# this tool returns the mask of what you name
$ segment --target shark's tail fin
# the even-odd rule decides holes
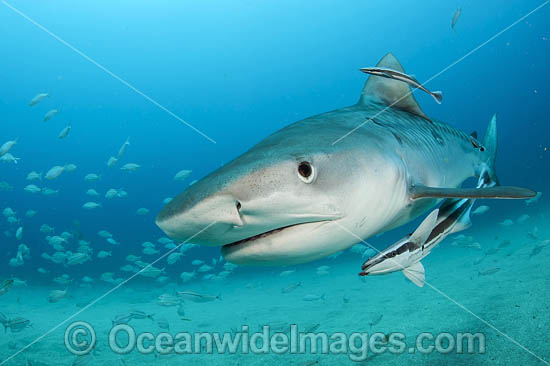
[[[498,179],[496,175],[495,165],[497,146],[497,129],[496,122],[497,116],[494,114],[486,130],[483,142],[483,146],[485,149],[486,158],[485,162],[486,164],[485,169],[482,173],[483,178],[487,186],[499,185]]]

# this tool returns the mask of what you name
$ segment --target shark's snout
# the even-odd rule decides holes
[[[244,226],[240,211],[242,206],[239,200],[229,194],[215,194],[199,200],[189,197],[192,193],[190,192],[184,192],[162,210],[156,218],[156,224],[170,237],[182,241],[188,241],[203,245],[223,245],[219,242],[219,238],[225,236],[230,230]]]

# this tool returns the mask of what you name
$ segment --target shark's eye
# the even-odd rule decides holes
[[[308,162],[303,162],[299,163],[298,167],[298,171],[299,177],[303,182],[308,183],[312,183],[314,179],[315,175],[314,167]]]

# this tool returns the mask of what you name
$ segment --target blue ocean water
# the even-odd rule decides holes
[[[1,67],[0,78],[1,142],[18,139],[11,151],[18,163],[0,162],[0,180],[12,188],[0,191],[0,209],[13,208],[17,223],[0,216],[1,277],[26,280],[27,286],[15,286],[0,297],[1,311],[10,319],[21,317],[31,320],[35,327],[7,333],[0,343],[0,359],[11,365],[85,362],[68,352],[62,341],[67,321],[48,336],[26,347],[80,309],[74,304],[96,300],[116,284],[99,280],[102,273],[113,272],[118,280],[133,275],[120,270],[130,253],[149,263],[169,250],[156,241],[165,235],[154,223],[166,197],[174,197],[190,184],[242,154],[271,133],[308,116],[351,105],[357,101],[367,76],[357,69],[373,65],[389,51],[421,82],[430,79],[427,88],[444,92],[443,104],[437,105],[429,95],[416,91],[415,96],[426,113],[465,132],[484,131],[494,112],[498,115],[497,173],[501,184],[524,186],[544,194],[536,204],[528,205],[521,201],[483,201],[491,211],[473,218],[473,227],[463,233],[483,249],[463,248],[449,237],[425,262],[427,275],[438,289],[417,288],[396,274],[359,280],[361,255],[348,251],[337,257],[291,267],[236,267],[225,279],[204,279],[202,274],[183,284],[179,274],[198,270],[191,262],[198,259],[214,267],[210,275],[224,271],[218,248],[193,247],[174,265],[162,260],[154,266],[165,269],[165,282],[139,276],[99,302],[96,314],[93,306],[70,320],[92,319],[105,335],[113,317],[137,307],[156,314],[167,312],[172,329],[228,330],[243,324],[320,324],[318,329],[329,332],[370,331],[379,324],[385,333],[404,331],[408,339],[423,331],[486,332],[487,352],[482,354],[381,355],[363,362],[371,364],[545,364],[550,354],[544,337],[548,330],[548,259],[548,201],[544,195],[549,183],[550,133],[548,123],[550,86],[550,6],[545,5],[519,22],[544,1],[381,2],[377,1],[286,1],[78,2],[65,1],[37,2],[14,0],[0,1]],[[353,363],[348,357],[310,354],[300,355],[193,355],[189,363],[258,364],[282,363],[300,365]],[[42,223],[74,235],[64,249],[75,251],[78,239],[89,241],[94,252],[90,261],[73,266],[44,259],[41,254],[54,252],[40,228]],[[187,289],[222,296],[210,303],[190,303],[184,323],[173,308],[157,305],[159,295]],[[176,364],[182,360],[132,353],[127,358],[109,350],[104,338],[89,363]],[[418,226],[419,220],[368,241],[381,250]],[[26,181],[31,170],[45,174],[53,165],[76,164],[75,172],[63,172],[56,180]],[[20,266],[8,265],[23,242],[31,251]],[[23,189],[30,183],[60,191],[56,195],[31,194]],[[129,137],[128,152],[110,169],[106,163]],[[72,295],[53,304],[46,301],[49,291],[58,289]],[[142,242],[154,242],[159,253],[150,257],[142,253]],[[110,231],[120,245],[111,245],[96,234],[100,230]],[[111,188],[128,192],[125,198],[105,199],[105,194]],[[174,181],[174,175],[184,168],[193,172],[186,181]],[[33,107],[27,105],[38,92],[50,94]],[[81,207],[87,201],[98,201],[103,207],[88,211]],[[510,249],[490,253],[503,240],[511,240]],[[130,162],[142,166],[129,174],[119,168]],[[73,280],[66,286],[52,281],[65,273]],[[64,140],[57,136],[69,122],[73,128]],[[462,11],[454,30],[449,24],[458,7]],[[97,182],[86,182],[83,177],[90,172],[101,176]],[[42,118],[52,108],[61,111],[45,123]],[[286,297],[280,291],[294,284],[301,285]],[[84,194],[91,187],[101,194],[95,199]],[[100,250],[112,251],[112,257],[97,259]],[[303,299],[311,294],[325,296],[311,303]],[[31,219],[24,215],[29,208],[38,211]],[[319,266],[329,266],[328,274],[319,275]],[[23,227],[23,239],[15,239],[17,228]],[[188,126],[187,122],[216,142],[214,143]],[[144,207],[150,212],[142,217],[135,212]],[[83,275],[95,280],[91,285],[81,281]],[[499,271],[485,276],[483,271],[495,268]],[[297,270],[281,278],[280,272]],[[500,225],[511,218],[512,226]]]

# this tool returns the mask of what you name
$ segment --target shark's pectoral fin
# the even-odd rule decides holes
[[[413,265],[406,268],[402,271],[404,275],[416,285],[420,287],[424,287],[425,277],[425,270],[421,262],[420,261],[413,264]]]
[[[431,122],[431,121],[421,109],[414,97],[408,84],[404,82],[390,78],[379,76],[371,75],[365,84],[359,103],[366,103],[372,100],[382,103],[390,107],[403,110],[421,117]],[[387,53],[379,62],[376,66],[380,68],[386,68],[405,73],[403,67],[393,54]]]
[[[459,198],[482,199],[527,199],[535,196],[537,193],[529,189],[511,186],[499,186],[476,188],[441,188],[421,186],[413,186],[410,190],[410,195],[411,199],[428,198]]]

